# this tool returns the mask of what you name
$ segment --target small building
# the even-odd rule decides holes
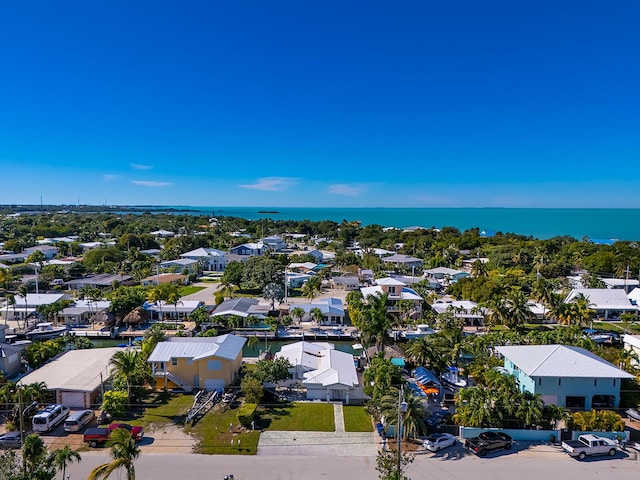
[[[199,263],[196,259],[183,258],[178,259],[170,260],[160,262],[159,267],[161,269],[164,271],[175,272],[183,272],[196,273],[199,268]]]
[[[390,256],[386,256],[381,258],[382,262],[387,265],[393,265],[397,267],[416,268],[422,267],[423,263],[421,259],[401,254],[394,254]]]
[[[332,277],[331,282],[331,287],[334,289],[338,289],[348,291],[358,290],[360,284],[358,276],[340,276],[338,277]]]
[[[308,280],[314,276],[314,275],[302,273],[285,272],[285,277],[286,285],[291,288],[301,288]]]
[[[558,345],[521,345],[517,346],[499,346],[495,348],[504,358],[504,367],[509,374],[514,376],[521,392],[527,391],[534,394],[540,394],[544,403],[556,405],[576,410],[609,409],[619,408],[621,381],[625,379],[632,379],[634,376],[620,369],[588,350],[577,347]]]
[[[152,275],[142,279],[140,281],[141,286],[156,286],[162,284],[166,284],[189,285],[189,277],[185,275],[176,273],[161,273],[157,275]]]
[[[27,346],[32,342],[29,341],[24,341],[24,343],[16,344],[8,344],[5,336],[5,332],[8,327],[4,325],[0,325],[0,373],[2,373],[5,378],[12,378],[16,376],[21,372],[22,362],[22,353]]]
[[[323,298],[315,300],[311,303],[300,303],[292,304],[293,308],[298,307],[305,311],[305,315],[302,320],[305,321],[311,320],[310,312],[315,309],[317,309],[321,311],[325,319],[320,323],[331,325],[343,325],[344,323],[345,313],[342,300],[338,298]]]
[[[71,408],[96,408],[100,402],[103,383],[111,377],[114,368],[110,363],[112,358],[121,348],[113,347],[76,350],[71,350],[23,377],[19,383],[23,385],[43,382],[49,391],[55,392],[56,403],[63,404]]]
[[[24,321],[30,315],[36,312],[37,308],[44,305],[50,305],[58,301],[65,299],[69,299],[69,295],[62,293],[27,293],[26,297],[19,295],[14,296],[15,303],[11,305],[7,305],[7,301],[3,303],[0,309],[0,315],[7,320],[17,320]]]
[[[336,350],[334,345],[329,343],[315,343],[302,341],[282,346],[281,350],[275,354],[276,358],[286,358],[292,366],[290,370],[293,381],[301,381],[306,390],[306,400],[342,401],[347,404],[362,401],[366,398],[358,378],[353,355]]]
[[[156,388],[167,389],[177,388],[189,391],[196,389],[204,389],[208,391],[221,391],[235,380],[242,363],[242,349],[246,341],[244,337],[228,334],[223,336],[190,338],[184,337],[172,337],[163,342],[158,343],[148,359],[152,367],[152,375],[156,381]]]
[[[270,309],[269,305],[261,305],[258,300],[253,298],[242,297],[240,298],[234,298],[226,300],[216,307],[215,311],[211,315],[211,317],[218,317],[239,316],[245,318],[251,316],[261,319],[266,318]]]
[[[438,300],[431,305],[431,306],[434,311],[439,314],[450,313],[457,318],[463,319],[465,323],[471,326],[482,326],[484,319],[484,310],[475,302],[467,300]]]
[[[96,300],[82,299],[74,301],[74,304],[64,309],[57,314],[55,319],[58,324],[73,325],[81,325],[87,323],[96,315],[100,312],[105,312],[105,316],[111,305],[111,301],[107,300]]]
[[[229,253],[244,256],[260,256],[264,254],[267,250],[267,246],[262,242],[258,242],[256,243],[246,243],[233,247],[229,249]]]
[[[58,252],[58,248],[54,246],[46,245],[39,245],[37,246],[25,248],[24,252],[29,256],[38,251],[44,255],[47,260],[49,260],[57,256]]]
[[[286,242],[279,236],[269,236],[261,239],[261,243],[262,243],[269,249],[273,251],[280,251],[286,248]]]
[[[623,289],[595,288],[576,288],[571,291],[565,299],[565,303],[571,303],[582,294],[589,302],[589,307],[595,311],[598,318],[606,320],[619,320],[622,313],[629,313],[638,314],[638,307],[632,303],[627,294]]]
[[[154,231],[150,232],[150,235],[161,238],[171,238],[175,236],[175,232],[174,232],[161,229]]]
[[[387,295],[387,311],[390,313],[400,313],[398,302],[402,300],[407,300],[413,302],[413,310],[410,314],[415,317],[419,317],[422,311],[422,306],[423,298],[412,289],[407,287],[405,283],[395,278],[390,277],[387,277],[374,280],[377,285],[369,287],[361,287],[361,291],[365,300],[372,295],[376,296]]]
[[[64,284],[70,289],[80,290],[85,287],[94,287],[100,289],[104,289],[111,288],[116,283],[122,285],[127,285],[129,286],[134,284],[133,277],[126,275],[119,275],[104,273],[83,278],[71,280]]]
[[[145,303],[144,306],[145,310],[149,313],[152,320],[173,321],[180,321],[185,320],[197,309],[205,306],[205,302],[198,300],[180,300],[175,304],[171,304],[164,301],[159,301],[152,303]]]
[[[458,281],[463,278],[467,278],[471,275],[467,272],[446,267],[437,267],[435,268],[424,271],[425,275],[440,281],[440,283],[449,284],[454,283]]]
[[[624,290],[627,294],[640,285],[640,281],[637,279],[615,278],[601,278],[602,282],[605,284],[606,288],[613,289],[620,289]]]

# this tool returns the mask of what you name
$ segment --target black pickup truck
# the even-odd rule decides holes
[[[465,448],[472,450],[479,456],[485,456],[490,451],[501,449],[509,449],[512,447],[513,441],[512,437],[502,432],[492,431],[486,431],[481,433],[476,437],[467,439],[464,444]]]

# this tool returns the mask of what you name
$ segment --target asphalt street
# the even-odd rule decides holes
[[[375,457],[321,456],[214,456],[186,454],[143,454],[135,463],[138,480],[218,480],[222,480],[225,474],[233,474],[236,480],[316,480],[339,479],[373,480],[379,478],[375,468]],[[563,454],[529,454],[521,452],[505,455],[491,455],[482,459],[477,456],[443,452],[437,455],[427,454],[418,456],[408,470],[408,474],[412,480],[514,480],[565,480],[570,477],[582,480],[631,479],[638,478],[640,465],[637,459],[620,454],[614,458],[604,457],[588,459],[582,463]],[[108,461],[107,450],[99,453],[82,453],[82,463],[71,465],[67,471],[71,480],[86,479],[88,474],[95,466]],[[119,475],[114,472],[112,479],[124,478],[124,471]]]

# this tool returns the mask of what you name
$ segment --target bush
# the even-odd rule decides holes
[[[253,403],[244,403],[239,409],[237,414],[237,418],[240,423],[244,426],[248,426],[254,419],[257,408],[257,404]]]
[[[262,399],[264,392],[262,383],[259,379],[252,375],[244,376],[241,382],[241,389],[244,395],[247,402],[252,403],[258,404]]]
[[[128,401],[127,393],[122,391],[111,390],[104,393],[104,397],[103,402],[101,409],[106,412],[114,416],[121,414],[125,411],[125,407]]]

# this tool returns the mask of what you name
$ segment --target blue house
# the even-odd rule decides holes
[[[620,369],[590,351],[577,347],[558,345],[522,345],[520,346],[500,346],[495,348],[504,358],[504,367],[510,375],[514,376],[522,392],[526,391],[536,394],[540,394],[545,404],[553,404],[577,410],[605,409],[618,408],[620,400],[620,388],[622,379],[630,379],[635,377]]]

